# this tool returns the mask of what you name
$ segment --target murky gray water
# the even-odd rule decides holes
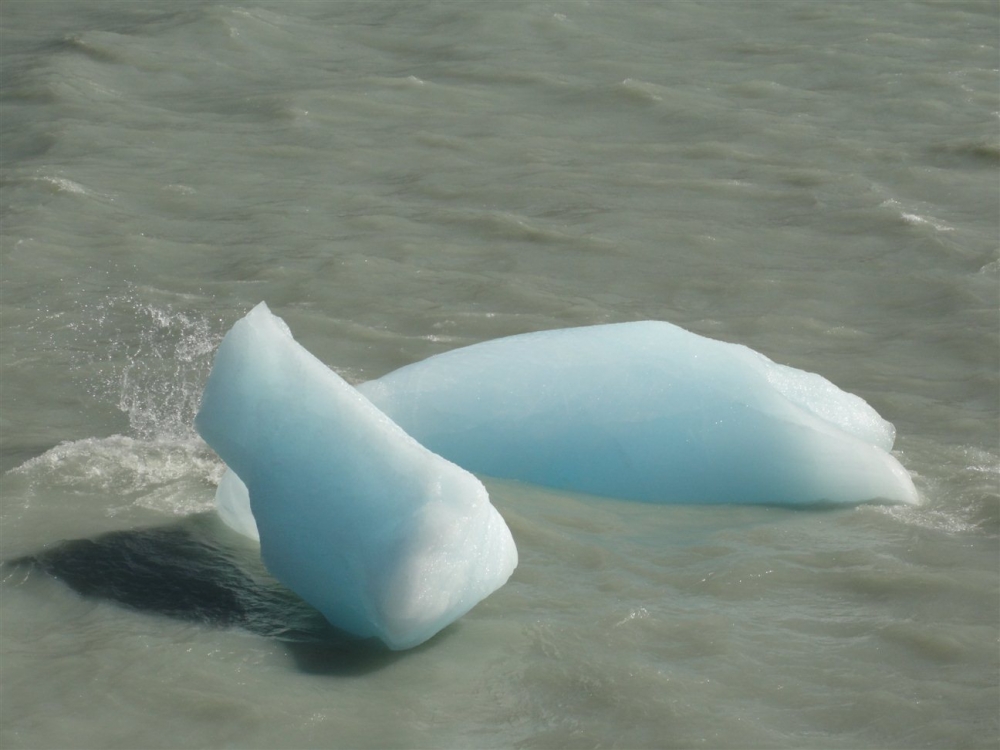
[[[898,428],[896,452],[922,492],[922,506],[805,513],[766,508],[642,506],[485,480],[517,541],[522,562],[509,584],[427,645],[407,653],[354,652],[328,640],[277,638],[252,617],[241,624],[122,606],[104,591],[85,597],[36,566],[3,567],[0,738],[3,748],[162,747],[995,747],[998,737],[1000,598],[1000,260],[1000,15],[995,2],[377,2],[5,2],[0,8],[0,159],[2,163],[0,538],[4,560],[117,531],[137,545],[180,539],[214,549],[273,593],[249,550],[210,514],[220,464],[190,428],[217,340],[251,305],[265,299],[310,350],[354,383],[459,345],[542,328],[653,318],[758,349],[777,361],[817,372],[866,399]]]

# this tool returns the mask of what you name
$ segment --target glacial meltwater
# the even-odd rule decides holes
[[[293,0],[121,2],[117,0],[3,0],[0,14],[0,748],[55,748],[996,748],[1000,732],[1000,14],[996,0],[687,0],[648,2],[581,0]],[[221,522],[213,498],[225,466],[192,425],[222,335],[261,300],[286,321],[300,343],[353,386],[460,347],[534,331],[646,320],[664,320],[705,337],[746,345],[780,364],[816,373],[866,401],[897,430],[892,455],[914,479],[917,504],[806,508],[738,504],[662,505],[609,499],[478,475],[517,544],[518,566],[505,584],[427,642],[404,652],[347,636],[267,572],[256,545]]]

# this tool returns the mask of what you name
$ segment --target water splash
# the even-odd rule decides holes
[[[193,420],[198,408],[203,387],[211,368],[213,353],[223,335],[222,323],[185,311],[177,311],[170,305],[160,306],[140,300],[137,293],[120,298],[109,298],[81,316],[74,328],[81,337],[94,339],[84,358],[87,365],[98,364],[103,375],[84,384],[88,392],[97,399],[115,404],[129,420],[130,436],[141,440],[194,439]]]
[[[125,433],[64,442],[11,470],[8,478],[23,491],[20,506],[25,510],[39,501],[42,505],[65,503],[68,496],[76,497],[75,503],[98,502],[108,517],[144,509],[177,516],[212,508],[211,486],[218,483],[224,467],[193,429],[193,422],[212,363],[213,354],[224,333],[223,322],[155,301],[157,290],[133,289],[128,294],[108,297],[70,312],[52,313],[37,324],[52,330],[48,345],[68,356],[68,372],[95,401],[119,409],[129,422]]]
[[[1000,536],[1000,455],[976,446],[928,446],[919,462],[928,473],[915,475],[914,479],[926,501],[919,506],[908,508],[881,506],[870,508],[871,512],[880,513],[912,526],[950,534],[976,533],[994,537]]]

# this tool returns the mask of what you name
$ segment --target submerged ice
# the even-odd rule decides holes
[[[506,582],[517,563],[517,551],[506,524],[489,501],[485,488],[473,475],[424,447],[295,341],[284,323],[261,304],[234,325],[219,347],[195,427],[234,472],[224,478],[218,493],[222,517],[238,531],[251,535],[259,531],[262,559],[271,574],[323,613],[333,625],[361,637],[377,637],[394,649],[408,648],[426,640]],[[246,512],[246,484],[252,516]]]

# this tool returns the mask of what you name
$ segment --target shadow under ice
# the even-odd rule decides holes
[[[37,553],[3,563],[5,567],[19,566],[55,577],[83,596],[104,599],[136,610],[216,627],[237,628],[283,642],[302,671],[317,674],[360,674],[384,667],[401,656],[373,639],[360,639],[331,626],[322,614],[270,576],[259,559],[259,550],[223,526],[212,513],[194,515],[168,526],[110,532],[96,537],[62,541]]]

